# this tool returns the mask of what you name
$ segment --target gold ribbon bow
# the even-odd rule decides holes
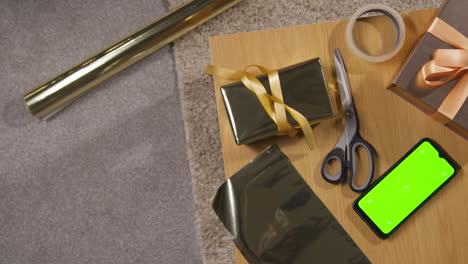
[[[296,135],[298,131],[296,128],[292,127],[287,120],[286,111],[297,121],[305,137],[310,149],[312,149],[316,143],[316,139],[314,135],[311,127],[308,121],[301,113],[284,103],[283,99],[278,71],[270,71],[263,67],[258,65],[248,65],[243,71],[239,71],[219,66],[209,65],[205,69],[205,73],[214,76],[228,80],[235,81],[240,81],[252,92],[256,95],[269,117],[274,121],[278,128],[278,134],[284,135],[286,134],[292,137]],[[268,74],[268,77],[272,95],[268,94],[262,83],[252,74],[246,71],[251,67],[256,67],[262,74]]]
[[[468,39],[462,34],[441,19],[436,18],[428,31],[429,33],[457,49],[439,49],[434,52],[433,59],[425,64],[419,72],[418,85],[432,89],[436,88],[454,79],[461,77],[452,89],[440,106],[438,111],[447,117],[452,120],[463,105],[468,95],[468,62]]]

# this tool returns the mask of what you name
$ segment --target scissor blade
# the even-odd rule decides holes
[[[352,106],[353,102],[350,87],[346,69],[342,56],[338,48],[334,48],[334,59],[337,77],[340,94],[342,105],[345,110]]]

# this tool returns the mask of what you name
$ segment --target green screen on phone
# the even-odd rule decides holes
[[[415,149],[368,192],[360,198],[357,205],[367,216],[384,234],[388,234],[394,229],[403,221],[455,173],[453,166],[445,159],[440,157],[437,149],[429,141],[424,141]]]

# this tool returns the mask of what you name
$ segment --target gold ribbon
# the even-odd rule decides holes
[[[434,52],[433,59],[425,64],[421,69],[418,76],[418,86],[430,89],[434,89],[455,79],[460,78],[439,107],[438,112],[446,116],[450,121],[454,118],[463,105],[468,95],[468,62],[468,38],[439,18],[436,18],[428,31],[429,33],[457,49],[439,49]]]
[[[258,65],[248,65],[243,71],[239,71],[219,66],[209,65],[205,69],[205,73],[224,79],[234,81],[240,81],[252,92],[256,95],[264,109],[271,119],[274,121],[278,128],[278,134],[286,134],[292,137],[296,135],[298,131],[296,128],[292,127],[287,120],[286,111],[297,121],[305,137],[310,149],[312,149],[317,142],[310,125],[308,121],[301,113],[284,103],[282,93],[280,80],[278,71],[270,71],[263,67]],[[254,67],[264,74],[268,74],[268,78],[272,94],[273,95],[268,94],[262,83],[252,74],[247,71],[249,67]]]

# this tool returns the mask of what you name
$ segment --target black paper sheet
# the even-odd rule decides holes
[[[309,264],[314,263],[339,264],[343,263],[358,264],[371,263],[348,235],[322,202],[312,191],[288,159],[274,144],[229,179],[219,188],[212,201],[213,208],[225,226],[234,237],[233,242],[251,264]]]

